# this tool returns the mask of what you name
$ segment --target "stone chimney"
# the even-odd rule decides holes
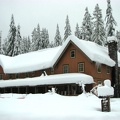
[[[115,36],[111,36],[107,38],[108,48],[109,55],[111,59],[115,61],[115,65],[116,66],[112,67],[112,74],[111,72],[112,78],[111,76],[112,79],[111,84],[117,91],[119,89],[117,88],[119,84],[119,80],[118,67],[118,61],[117,48],[117,44],[118,42],[116,37]],[[116,91],[115,93],[119,93],[120,92]]]

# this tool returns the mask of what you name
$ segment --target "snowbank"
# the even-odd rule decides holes
[[[106,113],[102,112],[101,111],[101,100],[93,95],[87,95],[87,96],[83,94],[78,96],[63,96],[56,94],[29,94],[23,99],[18,99],[14,98],[14,93],[9,99],[7,98],[0,98],[0,120],[119,120],[120,116],[120,106],[119,108],[120,99],[111,99],[111,112]],[[19,98],[22,97],[20,94]]]
[[[59,84],[63,84],[72,83],[79,84],[80,82],[84,84],[90,84],[94,83],[93,77],[90,76],[85,74],[79,73],[70,73],[66,74],[59,74],[39,77],[30,78],[20,79],[12,80],[0,81],[0,87],[4,87],[17,86],[29,86],[44,85]]]

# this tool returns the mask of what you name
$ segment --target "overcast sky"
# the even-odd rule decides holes
[[[10,30],[9,24],[10,26],[11,16],[13,13],[14,17],[16,27],[19,24],[21,27],[21,36],[31,36],[31,34],[34,28],[37,27],[38,22],[40,26],[40,28],[47,28],[49,33],[50,39],[52,42],[54,39],[54,35],[55,37],[57,22],[59,25],[60,31],[62,38],[64,34],[65,21],[67,14],[69,17],[72,33],[74,33],[76,24],[77,22],[81,27],[81,23],[82,23],[85,11],[85,8],[88,7],[88,9],[91,15],[92,15],[96,4],[98,3],[100,8],[102,9],[103,16],[103,20],[105,18],[105,14],[107,6],[107,0],[0,0],[0,31],[2,31],[2,39],[6,38],[8,34],[9,28]],[[119,30],[120,30],[120,0],[111,0],[111,4],[113,11],[113,15],[116,21],[117,21],[117,25],[116,29]]]

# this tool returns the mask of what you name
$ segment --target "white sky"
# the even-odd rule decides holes
[[[91,15],[92,15],[96,4],[98,3],[100,8],[102,9],[103,16],[103,20],[105,18],[105,14],[107,6],[107,0],[0,0],[0,31],[2,31],[2,39],[6,38],[8,34],[9,28],[10,30],[9,24],[10,26],[11,16],[13,13],[14,17],[16,27],[19,24],[21,27],[21,36],[26,36],[30,35],[30,37],[33,30],[35,26],[36,27],[38,23],[40,24],[40,28],[47,28],[49,33],[50,39],[51,40],[53,41],[55,35],[57,23],[59,24],[60,31],[62,38],[64,34],[65,21],[67,14],[69,17],[70,23],[72,31],[72,33],[74,33],[76,25],[76,23],[78,23],[80,27],[81,25],[85,11],[85,8],[88,7],[88,9]],[[117,22],[117,30],[120,30],[120,12],[119,14],[120,6],[120,0],[111,0],[111,3],[113,11],[113,15],[115,19]]]

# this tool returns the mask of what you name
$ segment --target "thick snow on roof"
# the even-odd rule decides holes
[[[105,64],[109,66],[114,66],[115,64],[115,62],[109,57],[108,52],[108,48],[101,46],[93,42],[82,40],[81,40],[76,37],[72,35],[70,36],[69,36],[61,48],[58,53],[55,57],[53,63],[54,64],[59,57],[60,55],[63,51],[69,42],[71,41],[80,49],[86,54],[91,61],[94,61],[100,63]]]
[[[108,38],[107,36],[107,41],[108,43],[112,42],[116,41],[114,42],[118,42],[117,38],[114,36],[109,36]]]
[[[81,49],[91,61],[94,61],[99,63],[108,65],[109,66],[114,66],[115,64],[115,62],[110,58],[108,54],[108,50],[107,48],[96,44],[96,43],[88,41],[78,39],[78,38],[72,35],[70,36],[69,36],[67,40],[66,40],[62,46],[58,47],[45,49],[33,52],[27,53],[28,54],[23,54],[13,57],[6,56],[2,55],[0,55],[0,65],[2,66],[5,73],[16,73],[29,72],[37,70],[40,70],[48,68],[53,67],[57,60],[64,50],[71,40],[79,49]]]
[[[85,74],[79,73],[70,73],[66,74],[59,74],[55,75],[43,76],[31,78],[20,79],[12,80],[0,81],[0,87],[4,87],[17,86],[29,86],[44,85],[59,84],[63,84],[72,83],[79,84],[80,82],[84,84],[90,84],[94,83],[93,79],[94,78],[90,76]]]
[[[54,57],[57,53],[59,51],[60,47],[56,47],[54,48],[50,48],[37,51],[28,53],[27,54],[23,54],[13,57],[6,56],[2,55],[0,55],[0,64],[3,68],[5,73],[14,73],[29,72],[31,71],[43,69],[51,67],[51,63],[54,58]]]

